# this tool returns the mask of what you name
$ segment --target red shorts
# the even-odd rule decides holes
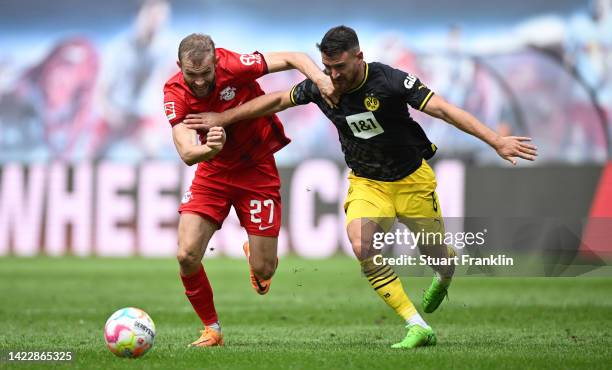
[[[241,225],[251,235],[277,237],[279,233],[281,224],[281,212],[280,179],[274,158],[270,156],[252,167],[209,174],[194,180],[189,190],[183,196],[179,209],[179,213],[195,213],[216,223],[221,227],[230,210],[230,206],[234,206]]]

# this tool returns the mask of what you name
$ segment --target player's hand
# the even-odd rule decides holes
[[[499,156],[508,161],[514,165],[518,162],[516,158],[521,158],[526,160],[535,161],[537,154],[537,147],[529,143],[532,139],[528,137],[504,136],[505,137],[500,137],[496,146],[496,150]]]
[[[326,77],[320,79],[315,82],[320,92],[322,97],[330,108],[336,108],[339,101],[339,97],[337,93],[329,76],[324,76]]]
[[[216,126],[223,126],[225,123],[222,118],[222,114],[211,112],[202,113],[188,114],[185,120],[183,120],[183,124],[189,128],[195,130],[208,130]]]
[[[218,152],[222,149],[226,141],[226,133],[222,127],[217,126],[209,129],[206,139],[206,145],[213,150]]]

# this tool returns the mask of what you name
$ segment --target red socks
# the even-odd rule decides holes
[[[217,315],[214,305],[212,288],[202,265],[201,264],[199,270],[194,274],[187,276],[180,275],[183,284],[185,288],[185,293],[191,304],[206,327],[219,321]]]

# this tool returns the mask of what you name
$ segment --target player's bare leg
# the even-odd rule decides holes
[[[249,241],[244,243],[243,247],[245,254],[249,263],[251,284],[256,292],[261,295],[265,294],[269,291],[272,277],[276,270],[278,264],[277,251],[277,237],[267,237],[263,236],[249,235]]]
[[[202,261],[208,242],[218,227],[216,224],[198,215],[189,213],[182,213],[179,219],[177,259],[179,263],[181,279],[185,288],[185,293],[193,307],[205,326],[200,338],[191,344],[191,346],[205,347],[223,345],[223,338],[213,300],[213,292],[203,267]]]
[[[208,243],[214,233],[219,228],[216,224],[198,215],[191,213],[184,213],[180,215],[178,231],[178,246],[177,259],[179,263],[181,274],[185,276],[195,273],[199,268]]]
[[[406,294],[400,280],[391,267],[383,263],[375,263],[373,258],[381,252],[372,247],[374,233],[382,232],[382,228],[372,220],[365,217],[351,220],[347,226],[347,231],[353,250],[361,265],[362,271],[377,294],[382,298],[385,303],[404,319],[409,330],[404,340],[394,345],[393,348],[411,348],[436,344],[436,338],[433,331],[420,315]]]

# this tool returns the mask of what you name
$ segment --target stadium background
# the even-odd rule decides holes
[[[211,33],[218,46],[242,52],[289,50],[306,51],[316,62],[320,60],[315,44],[329,27],[343,23],[357,29],[367,61],[382,61],[416,74],[440,95],[471,112],[499,133],[532,136],[541,153],[537,161],[510,168],[490,148],[447,124],[413,112],[440,149],[434,161],[445,217],[569,217],[585,227],[587,217],[611,217],[610,170],[604,171],[610,157],[610,113],[612,109],[612,17],[609,1],[539,1],[535,3],[490,2],[486,7],[468,2],[438,1],[417,6],[389,1],[344,3],[316,1],[301,5],[281,2],[155,1],[108,1],[86,5],[69,0],[51,1],[3,1],[0,21],[0,255],[172,256],[175,249],[176,208],[182,192],[187,189],[193,171],[179,162],[162,109],[162,84],[175,70],[177,42],[189,32]],[[335,129],[313,105],[280,113],[293,143],[276,155],[283,177],[284,212],[280,254],[291,250],[304,257],[328,257],[340,250],[349,251],[343,229],[341,205],[346,190],[345,172]],[[239,256],[243,234],[233,214],[213,240],[214,254]],[[285,89],[302,80],[300,74],[292,71],[266,76],[261,83],[266,91]],[[597,248],[610,251],[601,241]]]
[[[440,369],[571,368],[608,369],[612,360],[610,274],[612,202],[611,126],[612,98],[612,6],[610,0],[467,1],[322,1],[151,1],[1,0],[0,5],[0,367],[5,368],[7,350],[73,350],[76,355],[70,368],[297,368],[423,368]],[[190,352],[184,346],[195,338],[200,324],[182,291],[175,259],[177,204],[194,171],[179,162],[162,108],[162,84],[174,71],[178,40],[192,32],[210,33],[218,45],[238,52],[300,50],[320,62],[315,45],[327,29],[340,23],[356,28],[367,60],[384,62],[419,75],[434,91],[470,111],[500,133],[532,136],[541,154],[535,163],[522,162],[515,168],[497,158],[492,150],[447,124],[414,113],[440,149],[434,160],[446,225],[454,231],[491,229],[486,250],[545,257],[537,267],[525,270],[523,264],[500,271],[463,269],[450,290],[450,297],[435,314],[424,316],[439,335],[437,347],[398,352],[388,347],[406,333],[400,321],[370,290],[348,252],[341,209],[347,178],[335,130],[314,106],[293,108],[280,115],[293,142],[276,155],[283,180],[283,225],[279,252],[282,256],[270,294],[262,297],[252,292],[240,247],[245,236],[233,215],[211,242],[206,263],[227,343],[226,348]],[[119,361],[106,350],[101,327],[112,312],[127,305],[145,309],[157,323],[156,347],[140,361]],[[420,292],[430,284],[431,270],[400,272],[407,292],[420,309]],[[303,78],[296,72],[282,72],[261,79],[266,91],[285,89]],[[20,364],[13,368],[41,368],[45,363]],[[540,275],[581,277],[533,278]]]

